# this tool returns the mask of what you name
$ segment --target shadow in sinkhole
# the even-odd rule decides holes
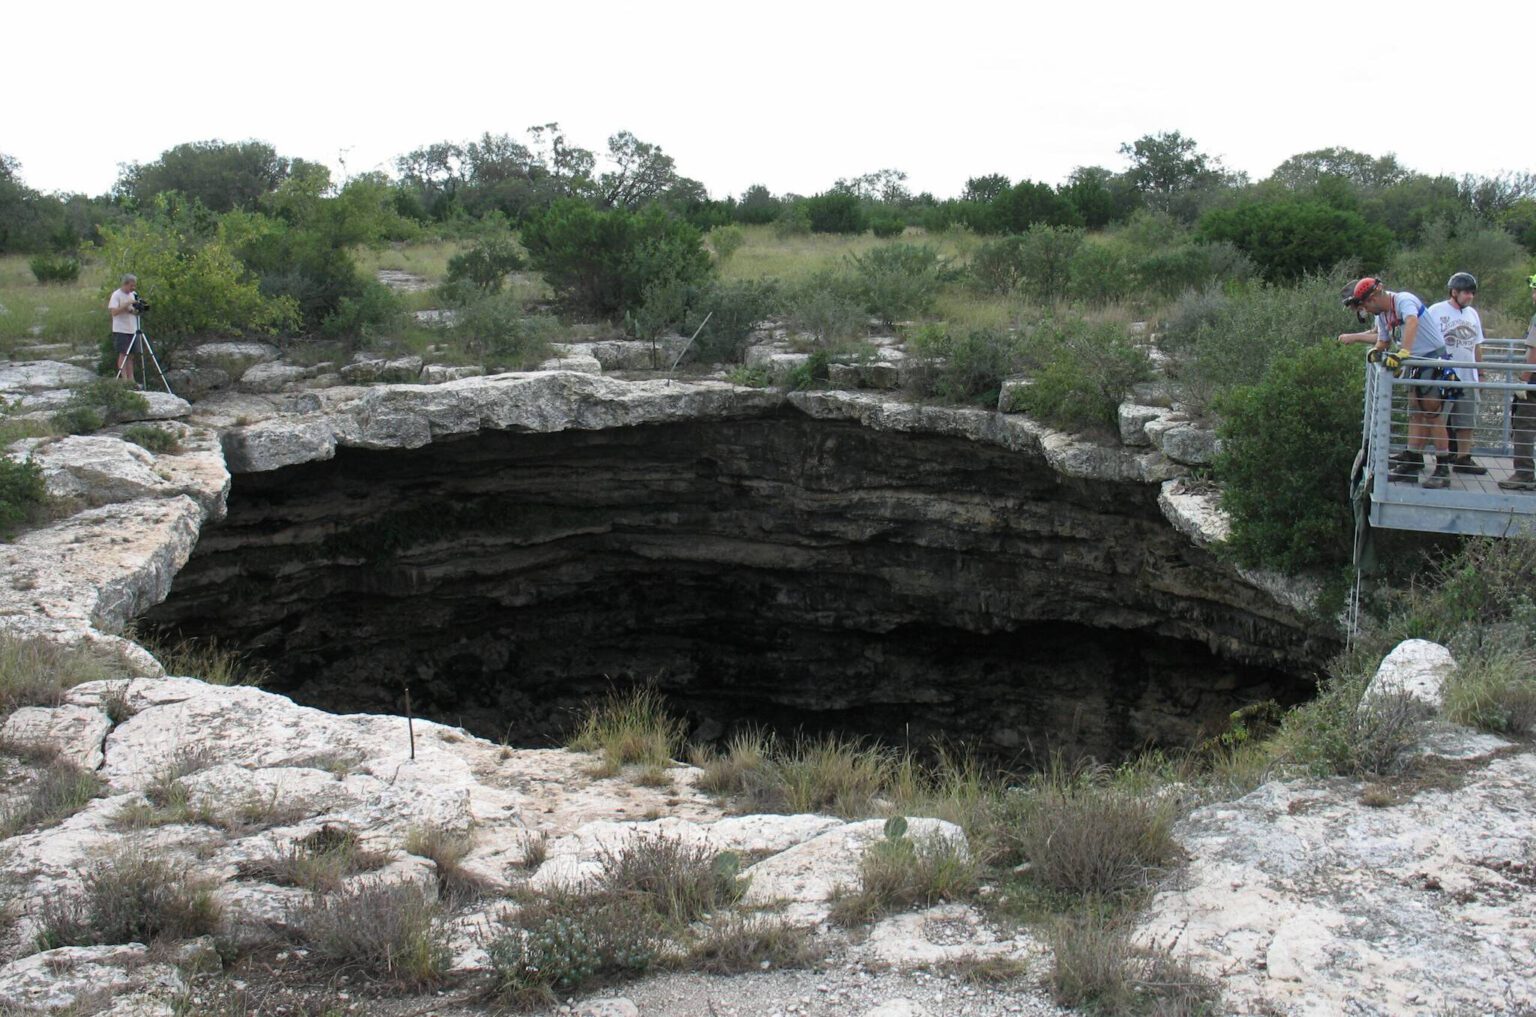
[[[1169,527],[1156,505],[1156,486],[1064,479],[1035,457],[960,439],[879,431],[780,413],[763,418],[549,434],[480,434],[409,451],[339,450],[334,460],[234,478],[227,520],[207,528],[167,600],[140,620],[144,630],[197,639],[217,638],[271,668],[269,688],[330,711],[403,713],[407,691],[415,712],[520,746],[559,743],[586,704],[618,684],[652,681],[698,740],[713,741],[746,724],[782,731],[843,732],[916,747],[939,738],[1010,758],[1060,751],[1111,759],[1148,745],[1186,746],[1224,726],[1232,710],[1271,698],[1287,706],[1312,694],[1314,668],[1333,648],[1305,621],[1245,584]]]

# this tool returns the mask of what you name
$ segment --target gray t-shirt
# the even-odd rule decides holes
[[[1402,345],[1403,325],[1409,317],[1417,317],[1418,327],[1412,350],[1414,357],[1440,357],[1444,354],[1445,344],[1438,322],[1428,313],[1425,304],[1416,296],[1407,292],[1391,293],[1393,305],[1389,311],[1376,315],[1376,324],[1379,337],[1395,347]]]

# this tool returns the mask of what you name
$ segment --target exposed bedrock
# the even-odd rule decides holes
[[[570,724],[573,709],[615,680],[654,679],[705,738],[747,721],[811,730],[833,727],[917,742],[938,734],[1004,753],[1065,749],[1111,756],[1146,743],[1185,744],[1249,701],[1301,699],[1330,644],[1290,610],[1244,582],[1170,526],[1156,504],[1157,484],[1065,478],[1039,456],[950,435],[881,430],[784,407],[747,417],[550,433],[478,432],[406,450],[337,449],[334,459],[236,475],[225,521],[207,527],[168,599],[143,621],[252,650],[275,670],[274,687],[310,704],[341,711],[403,712],[407,687],[415,711],[519,744],[545,743]]]

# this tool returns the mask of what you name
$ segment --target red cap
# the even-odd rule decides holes
[[[1353,291],[1353,298],[1356,302],[1362,300],[1372,292],[1380,287],[1380,280],[1374,277],[1366,277],[1359,280],[1355,285]]]

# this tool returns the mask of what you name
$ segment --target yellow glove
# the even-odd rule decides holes
[[[1382,357],[1381,362],[1387,369],[1396,373],[1401,369],[1403,360],[1411,357],[1411,352],[1404,349],[1400,349],[1394,352],[1388,352]]]

